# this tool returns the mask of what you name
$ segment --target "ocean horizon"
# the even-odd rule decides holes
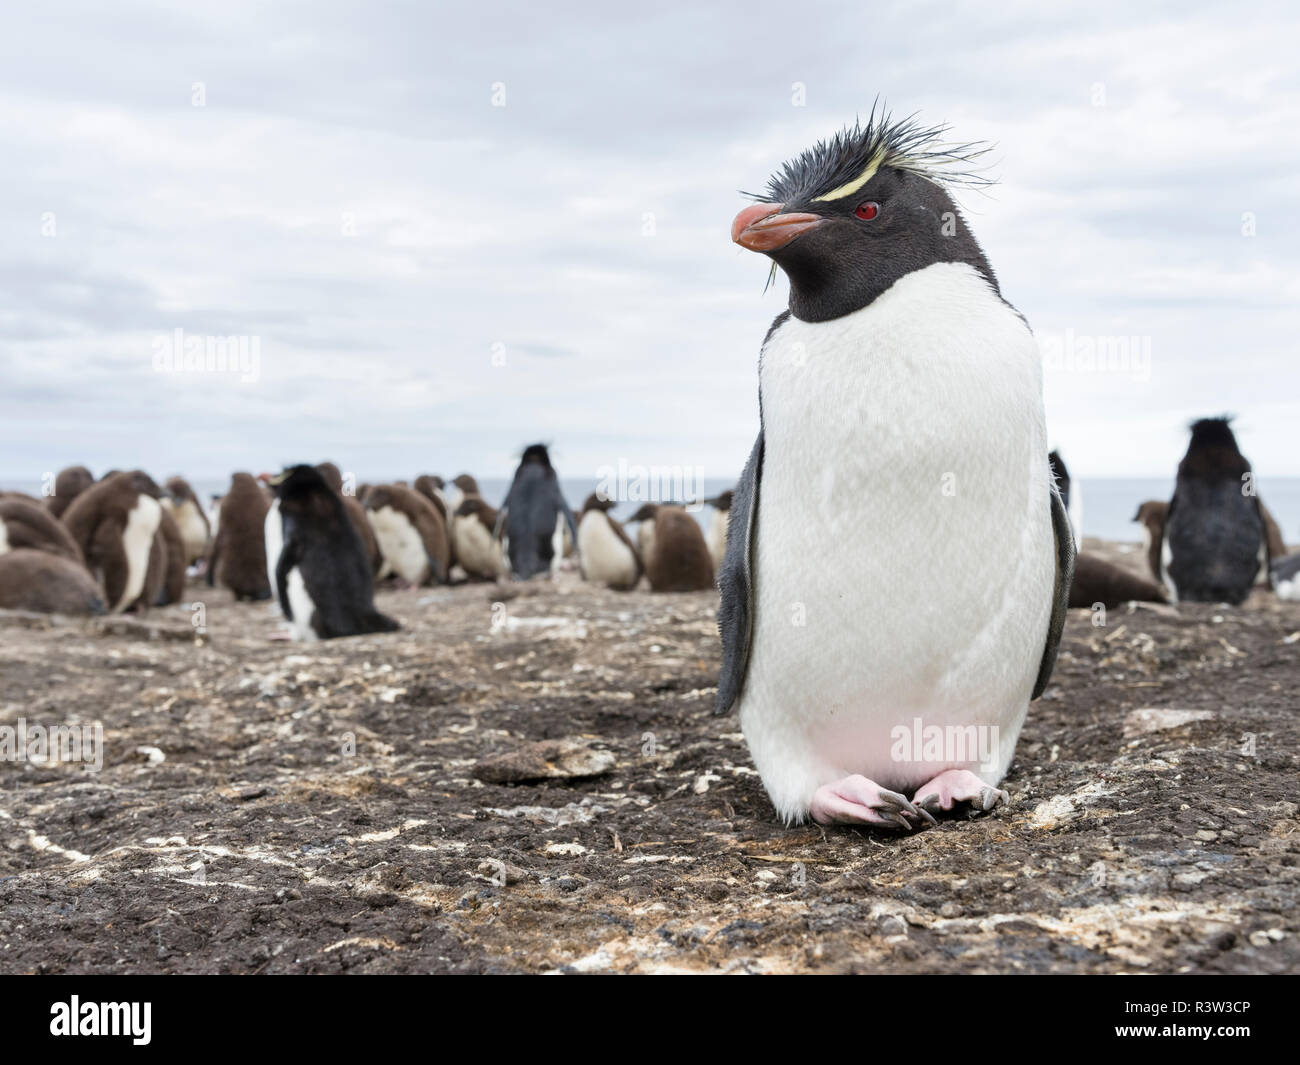
[[[1081,478],[1074,481],[1082,487],[1083,536],[1122,542],[1136,542],[1142,539],[1141,530],[1132,520],[1139,504],[1148,499],[1166,500],[1172,492],[1175,478]],[[1300,544],[1300,477],[1259,478],[1257,485],[1259,494],[1280,526],[1288,544]],[[561,486],[567,501],[576,511],[598,483],[594,478],[561,477]],[[509,487],[510,478],[478,478],[485,499],[494,506],[500,506]],[[211,495],[223,493],[228,486],[228,478],[209,477],[190,479],[196,493],[206,504]],[[20,491],[40,496],[41,483],[26,477],[0,478],[0,490]],[[703,499],[735,486],[735,478],[703,478],[697,494]],[[642,500],[620,502],[612,512],[624,521],[640,507]],[[707,527],[711,508],[703,507],[694,511],[696,519]],[[357,479],[384,484],[384,479],[369,476]],[[389,479],[413,479],[409,476]]]

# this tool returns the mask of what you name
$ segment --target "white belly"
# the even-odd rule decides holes
[[[781,815],[801,819],[816,787],[856,772],[894,790],[913,790],[947,768],[969,768],[995,784],[1011,760],[1044,648],[1056,572],[1039,352],[1026,326],[967,265],[940,264],[907,276],[869,307],[840,319],[815,325],[790,319],[769,341],[760,368],[766,444],[759,496],[754,564],[755,629],[739,716],[758,769]],[[898,728],[913,729],[918,718],[922,729],[978,726],[996,751],[988,761],[954,758],[935,765],[933,754],[897,749]]]
[[[428,557],[425,545],[418,531],[406,515],[389,506],[367,512],[384,560],[381,575],[392,572],[413,585],[421,584],[428,572]]]
[[[457,562],[469,574],[485,577],[499,577],[507,573],[507,566],[499,542],[494,539],[491,532],[476,517],[456,516],[453,520],[453,533]]]
[[[141,494],[129,514],[122,536],[122,541],[127,564],[127,580],[122,596],[113,608],[113,612],[122,612],[141,595],[146,577],[153,539],[160,523],[162,509],[160,503],[151,496]]]
[[[294,639],[309,642],[317,640],[318,636],[310,624],[315,611],[315,606],[307,590],[299,568],[295,566],[286,574],[286,592],[289,608],[293,616],[291,623]]]
[[[584,515],[578,526],[578,549],[583,579],[606,584],[613,588],[624,590],[634,586],[638,576],[636,559],[630,547],[617,535],[604,512],[593,510]]]
[[[186,554],[186,565],[202,556],[206,547],[208,532],[198,507],[193,501],[185,500],[173,510],[173,515],[179,530]]]
[[[278,597],[278,587],[276,573],[279,559],[283,545],[283,523],[280,513],[278,499],[273,499],[264,521],[264,538],[270,588],[274,597]]]
[[[0,518],[0,554],[4,554],[10,550],[10,545],[6,526],[4,520]]]

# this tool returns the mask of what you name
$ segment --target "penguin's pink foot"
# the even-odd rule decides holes
[[[1010,801],[1007,791],[991,786],[969,770],[946,770],[916,791],[913,801],[918,808],[934,812],[941,811],[950,811],[959,803],[969,803],[974,813],[986,813],[1001,803]]]
[[[909,818],[934,824],[935,820],[929,812],[916,806],[903,795],[883,788],[861,775],[852,775],[832,784],[824,785],[816,790],[811,801],[811,815],[819,824],[863,824],[910,831],[917,826]]]
[[[274,631],[268,635],[267,639],[274,642],[289,641],[293,639],[293,630],[286,628],[282,628]]]

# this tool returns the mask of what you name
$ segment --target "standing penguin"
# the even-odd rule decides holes
[[[191,485],[181,476],[173,476],[166,481],[165,486],[167,494],[163,500],[164,508],[170,510],[184,546],[184,563],[186,567],[194,564],[206,554],[211,532],[209,521],[201,506]]]
[[[639,581],[643,571],[642,559],[621,524],[608,513],[617,504],[612,500],[605,499],[593,492],[584,503],[578,523],[578,535],[577,539],[582,575],[585,580],[606,584],[610,588],[621,591],[634,589]]]
[[[713,506],[715,510],[709,526],[706,539],[715,570],[720,570],[725,553],[729,514],[734,495],[734,490],[729,489],[710,499],[703,500],[707,504]]]
[[[577,540],[576,521],[561,492],[557,476],[545,445],[535,443],[524,450],[499,516],[498,525],[504,524],[511,570],[518,579],[525,580],[550,570],[556,555],[556,524],[563,519],[573,540]]]
[[[113,473],[79,494],[64,513],[62,520],[81,550],[87,566],[104,587],[108,612],[120,613],[138,605],[147,607],[150,603],[142,602],[153,544],[161,519],[161,490],[149,476],[140,471]]]
[[[343,499],[314,467],[298,464],[272,479],[283,523],[284,542],[276,567],[277,596],[285,619],[289,620],[298,639],[307,641],[398,630],[399,623],[374,609],[372,568],[361,539],[344,506]]]
[[[1161,560],[1164,532],[1164,526],[1169,505],[1164,501],[1149,500],[1140,504],[1132,520],[1141,524],[1143,528],[1143,545],[1147,558],[1149,570],[1156,581],[1163,582],[1161,567]]]
[[[219,583],[230,589],[237,600],[265,600],[272,597],[267,571],[265,527],[270,503],[258,481],[248,472],[235,472],[231,484],[221,503],[220,518],[210,552],[206,577],[209,586]]]
[[[637,537],[645,545],[642,557],[651,589],[658,592],[679,592],[705,590],[714,587],[715,572],[708,547],[698,523],[679,505],[646,503],[628,520],[641,523]],[[653,531],[643,539],[641,533],[648,525]]]
[[[493,580],[506,576],[509,570],[502,545],[496,537],[498,513],[476,493],[467,493],[452,519],[452,556],[470,578]]]
[[[327,461],[316,465],[316,468],[328,484],[342,499],[349,518],[361,539],[368,558],[371,560],[372,573],[378,573],[383,561],[379,547],[365,509],[354,495],[345,494],[342,473],[333,462]]]
[[[366,495],[365,505],[383,560],[377,576],[382,577],[392,573],[413,586],[447,582],[450,565],[450,541],[447,527],[435,505],[416,490],[395,484],[372,487]]]
[[[735,707],[758,771],[781,819],[913,828],[962,802],[985,812],[1007,797],[997,786],[1009,766],[1030,700],[1043,693],[1054,663],[1072,578],[1074,547],[1066,511],[1052,483],[1048,462],[1039,350],[1023,318],[1001,296],[992,270],[946,189],[968,175],[979,148],[940,144],[945,128],[929,129],[873,111],[869,119],[790,161],[732,224],[733,241],[770,256],[790,279],[789,307],[771,325],[760,352],[760,432],[735,495],[720,588],[719,626],[724,650],[716,710]],[[810,551],[809,525],[824,533]]]
[[[1236,605],[1245,600],[1263,564],[1267,569],[1268,551],[1259,498],[1248,491],[1251,466],[1239,449],[1227,418],[1207,418],[1193,422],[1188,450],[1179,465],[1174,494],[1165,519],[1161,571],[1171,601],[1223,602]]]
[[[146,601],[153,606],[164,606],[179,603],[184,599],[185,583],[189,551],[179,526],[165,505],[166,496],[151,551],[145,594]]]

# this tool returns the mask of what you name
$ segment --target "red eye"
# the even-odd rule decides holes
[[[880,206],[876,201],[864,201],[858,205],[855,211],[856,216],[863,220],[872,220],[879,214]]]

